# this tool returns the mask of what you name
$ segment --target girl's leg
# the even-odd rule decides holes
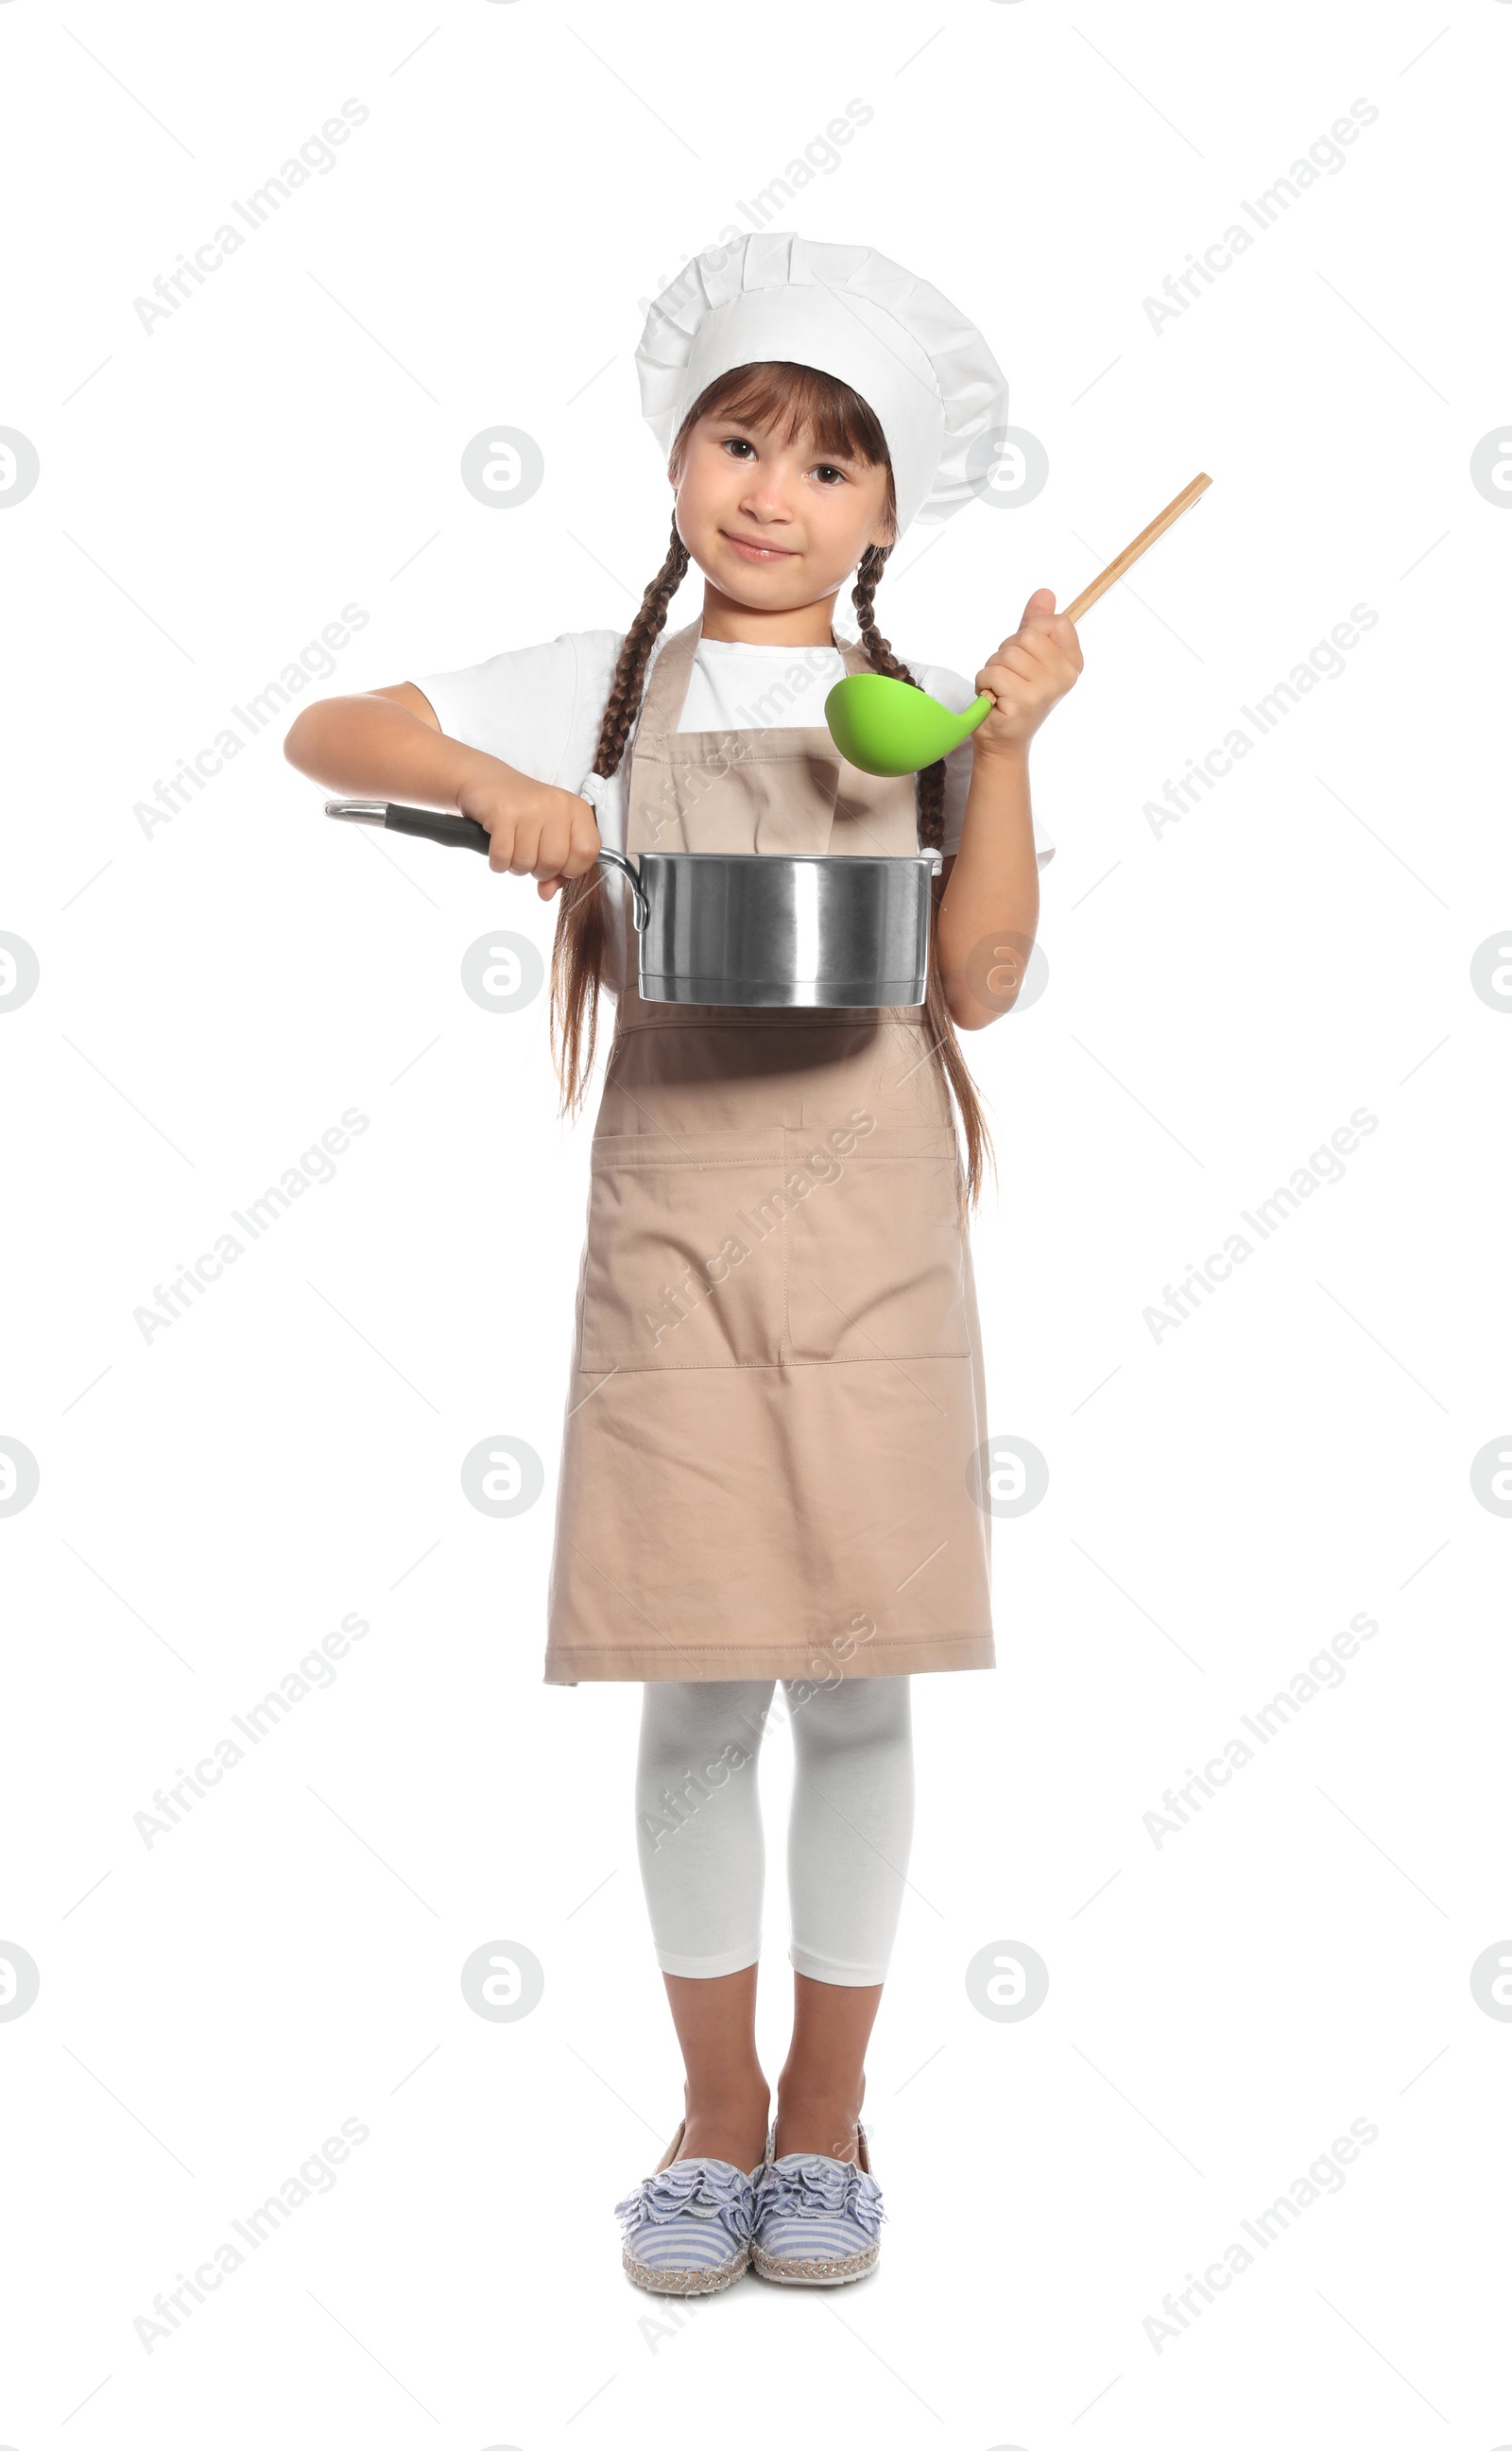
[[[796,1999],[793,2037],[780,2083],[776,2152],[816,2152],[851,2160],[864,2086],[864,2056],[896,1932],[912,1833],[914,1800],[909,1681],[906,1676],[848,1678],[830,1688],[785,1683],[793,1726],[795,1773],[788,1853]]]
[[[636,1790],[639,1855],[655,1944],[687,2070],[687,2124],[679,2158],[712,2157],[753,2170],[764,2155],[770,2096],[755,2052],[754,2013],[765,1862],[757,1781],[758,1755],[774,1685],[768,1681],[652,1682],[645,1685]]]

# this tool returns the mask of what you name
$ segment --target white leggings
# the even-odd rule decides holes
[[[758,1755],[775,1685],[768,1681],[653,1682],[645,1686],[635,1797],[640,1861],[660,1968],[673,1975],[710,1979],[743,1970],[760,1957],[765,1855],[757,1780]],[[913,1786],[909,1678],[876,1676],[822,1686],[784,1680],[796,1760],[787,1844],[792,1965],[799,1972],[824,1982],[860,1988],[883,1982],[898,1921],[912,1833]]]

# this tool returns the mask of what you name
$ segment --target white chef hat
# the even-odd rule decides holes
[[[871,248],[812,242],[791,233],[750,234],[730,247],[712,246],[689,262],[650,306],[636,356],[643,410],[666,456],[691,404],[713,380],[744,364],[766,361],[796,362],[841,379],[863,397],[882,424],[892,462],[900,536],[914,518],[943,521],[971,496],[967,457],[976,439],[1007,420],[1007,382],[977,328],[934,287]]]

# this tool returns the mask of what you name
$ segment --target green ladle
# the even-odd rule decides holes
[[[947,755],[972,734],[991,711],[995,700],[985,692],[957,715],[927,693],[908,683],[875,673],[849,675],[833,686],[824,702],[825,722],[843,757],[860,770],[880,776],[899,776],[917,772]],[[1076,620],[1212,483],[1207,474],[1200,474],[1066,607],[1066,618]]]
[[[962,713],[957,715],[929,694],[910,684],[877,673],[847,675],[829,691],[824,703],[824,716],[832,737],[844,759],[865,773],[881,776],[902,776],[931,765],[960,745],[990,713],[996,701],[984,692]]]

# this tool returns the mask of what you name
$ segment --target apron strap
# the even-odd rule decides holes
[[[676,732],[681,716],[702,628],[702,616],[663,642],[653,661],[634,735],[635,743],[644,735],[649,739],[658,739]]]

